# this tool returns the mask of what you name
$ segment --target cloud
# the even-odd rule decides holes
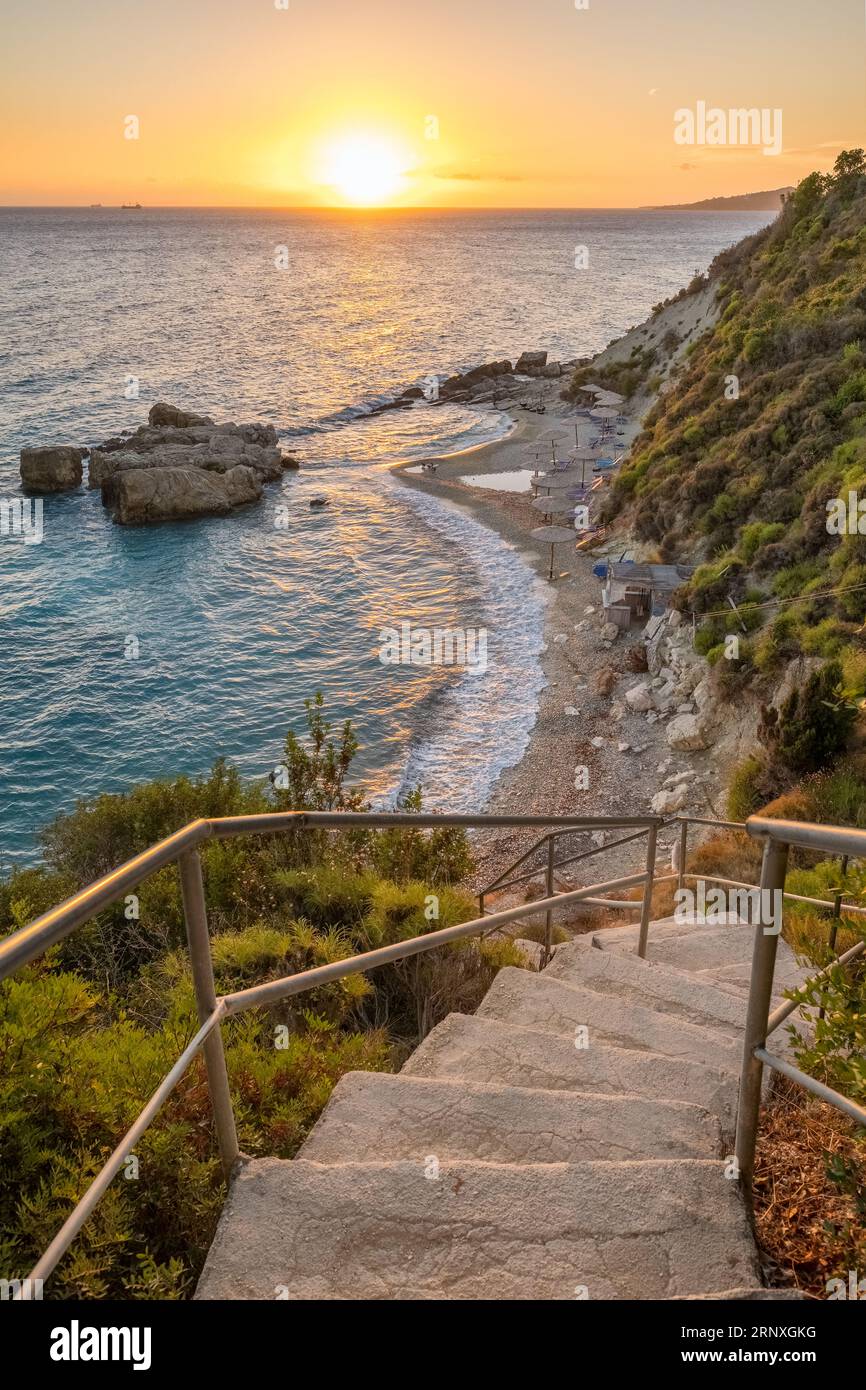
[[[430,171],[433,178],[449,181],[495,182],[502,183],[520,183],[529,181],[526,176],[512,173],[502,173],[494,171],[487,173],[468,170],[441,168]]]

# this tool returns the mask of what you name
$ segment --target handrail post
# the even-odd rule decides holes
[[[199,1023],[203,1025],[217,1005],[200,855],[196,849],[180,855],[179,866],[185,922]],[[218,1023],[203,1044],[208,1085],[224,1177],[228,1184],[235,1161],[240,1155],[220,1027]]]
[[[844,892],[840,890],[834,893],[834,900],[832,916],[832,922],[829,935],[829,948],[831,955],[835,954],[836,944],[841,913],[841,906]],[[821,1003],[818,1016],[820,1020],[824,1020],[826,1012],[825,1004]],[[846,855],[842,860],[842,869],[843,877],[847,869],[848,859]]]
[[[640,958],[646,958],[648,932],[652,909],[657,839],[657,826],[654,824],[649,827],[648,832],[646,863],[646,875],[641,913],[639,937],[637,951]]]
[[[677,887],[680,892],[684,887],[687,851],[688,827],[688,819],[682,819],[680,831],[679,852],[678,877]]]
[[[552,897],[554,893],[555,834],[550,834],[548,838],[548,849],[546,879],[546,897]],[[542,969],[550,963],[552,948],[552,910],[548,909],[545,915],[545,936]]]
[[[774,975],[788,857],[788,844],[767,839],[764,849],[761,878],[759,922],[755,931],[738,1103],[735,1148],[737,1169],[744,1192],[750,1198],[754,1171],[764,1063],[754,1056],[756,1049],[765,1047]],[[772,904],[772,929],[768,931],[765,919],[765,903]]]

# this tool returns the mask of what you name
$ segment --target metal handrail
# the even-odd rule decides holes
[[[47,1279],[92,1213],[138,1139],[145,1132],[198,1053],[203,1050],[220,1156],[227,1181],[240,1156],[221,1034],[221,1021],[243,1011],[294,996],[317,986],[427,952],[452,941],[486,933],[511,921],[544,912],[547,920],[545,959],[550,957],[550,919],[554,910],[580,902],[597,902],[606,891],[643,885],[638,955],[645,956],[655,883],[703,878],[772,894],[839,909],[838,894],[832,904],[784,891],[789,844],[866,859],[866,831],[753,817],[744,825],[677,816],[682,825],[681,857],[678,874],[655,875],[657,834],[666,821],[661,817],[467,816],[412,813],[276,812],[267,814],[197,820],[106,875],[0,942],[0,980],[35,958],[151,874],[170,863],[178,862],[199,1028],[94,1179],[28,1277]],[[636,827],[647,836],[646,867],[642,872],[563,893],[548,892],[545,898],[473,920],[223,996],[216,996],[199,845],[209,839],[301,829],[414,827],[432,828],[446,826],[560,826],[567,830]],[[763,1067],[768,1064],[866,1127],[866,1110],[766,1050],[767,1035],[799,1005],[795,999],[770,1014],[779,923],[771,931],[756,929],[744,1041],[735,1151],[739,1174],[747,1190],[753,1178]],[[689,822],[741,829],[765,842],[761,884],[755,885],[685,873],[685,843]],[[864,953],[866,940],[830,964],[846,964]],[[544,837],[551,851],[557,832]],[[548,883],[552,877],[552,853],[548,855]],[[599,853],[627,840],[596,848]]]
[[[478,895],[481,902],[491,892],[515,885],[536,877],[544,866],[539,866],[535,869],[514,879],[508,880],[507,875],[522,864],[536,851],[546,844],[550,838],[557,839],[560,834],[566,834],[570,831],[567,829],[542,837],[497,877],[480,890]],[[655,817],[658,831],[672,824],[681,824],[685,833],[689,824],[710,826],[718,828],[745,830],[745,823],[694,816],[685,816],[678,814],[672,817]],[[639,838],[647,832],[643,829],[628,837],[598,846],[554,863],[554,869],[558,869]],[[578,825],[570,829],[580,829]]]
[[[782,920],[768,928],[760,924],[755,930],[738,1104],[735,1146],[736,1167],[746,1192],[752,1190],[764,1068],[765,1064],[829,1103],[866,1128],[866,1109],[766,1050],[766,1042],[772,1025],[784,1020],[770,1014],[778,939]],[[746,821],[747,834],[764,842],[760,890],[763,900],[778,904],[779,919],[784,899],[789,847],[793,845],[830,854],[838,854],[866,858],[866,831],[755,816]],[[863,954],[862,947],[846,954],[848,960]],[[826,973],[826,966],[806,987]]]
[[[554,870],[568,867],[576,863],[641,838],[647,833],[647,829],[641,829],[633,834],[589,849],[555,862]],[[537,877],[543,866],[539,866],[513,879],[507,879],[504,875],[488,884],[479,893],[479,898],[484,899],[490,892],[502,890],[533,879]],[[559,835],[571,833],[568,829],[544,837],[535,843],[527,852],[511,865],[506,874],[529,858],[537,849],[557,839]]]
[[[835,966],[844,966],[856,959],[866,951],[866,938],[846,952],[830,961],[824,968],[806,982],[797,993],[801,993],[806,989],[815,985]],[[802,1001],[795,997],[781,1005],[768,1017],[767,1032],[768,1036],[773,1032],[794,1012],[800,1007]]]
[[[184,915],[200,1027],[100,1170],[30,1274],[29,1279],[46,1280],[81,1230],[139,1138],[144,1134],[196,1055],[203,1050],[210,1098],[224,1176],[228,1182],[240,1155],[221,1034],[221,1021],[245,1010],[296,995],[321,985],[429,951],[455,940],[485,933],[518,918],[544,912],[549,920],[553,911],[612,890],[644,885],[643,917],[648,921],[653,887],[652,868],[475,919],[227,995],[216,996],[199,845],[209,839],[301,829],[479,827],[550,826],[591,829],[642,826],[654,838],[658,817],[607,817],[525,816],[358,812],[279,812],[256,815],[197,820],[105,875],[0,942],[0,981],[38,956],[155,872],[176,860],[179,866]]]
[[[226,818],[198,819],[102,877],[0,942],[0,980],[67,936],[74,929],[117,900],[151,874],[212,837],[220,839],[249,834],[274,834],[292,829],[391,828],[485,827],[492,828],[557,825],[574,829],[622,828],[656,823],[660,817],[581,817],[530,815],[482,815],[354,812],[303,812],[289,811]]]

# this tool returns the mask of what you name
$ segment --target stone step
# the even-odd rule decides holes
[[[300,1158],[322,1163],[412,1160],[424,1169],[432,1159],[440,1164],[470,1159],[492,1162],[546,1164],[606,1159],[720,1157],[722,1150],[718,1118],[695,1105],[636,1096],[583,1094],[561,1090],[530,1089],[458,1079],[438,1080],[402,1075],[357,1072],[346,1074],[337,1084],[326,1109],[302,1147]]]
[[[698,1062],[735,1073],[740,1070],[741,1046],[733,1037],[709,1026],[698,1026],[641,1004],[636,990],[632,998],[603,994],[552,978],[545,972],[535,975],[511,966],[500,970],[477,1012],[477,1016],[497,1018],[501,1021],[560,1035],[576,1037],[576,1030],[583,1025],[588,1029],[588,1051],[599,1041],[633,1049],[643,1049]]]
[[[636,951],[640,930],[640,922],[623,923],[619,925],[600,929],[587,933],[576,939],[574,944],[582,947],[593,946],[605,950],[611,948]],[[649,929],[651,938],[657,941],[687,935],[698,928],[695,921],[683,922],[673,918],[665,918],[651,923]]]
[[[683,971],[693,973],[718,972],[717,980],[748,986],[749,982],[756,927],[744,922],[708,926],[693,922],[687,926],[667,921],[649,924],[647,959]],[[798,965],[793,952],[786,942],[779,939],[773,992],[779,997],[785,989],[796,986],[809,974]],[[605,932],[604,950],[630,951],[636,943],[637,936],[630,927],[625,929],[629,937],[613,938]],[[593,933],[595,939],[603,933]]]
[[[453,1013],[433,1029],[404,1065],[401,1075],[461,1079],[509,1085],[513,1087],[571,1091],[596,1095],[626,1094],[650,1096],[662,1100],[685,1100],[712,1111],[721,1121],[724,1130],[729,1136],[735,1115],[737,1079],[719,1067],[619,1047],[597,1041],[587,1049],[576,1049],[573,1039],[483,1017]]]
[[[661,1299],[759,1284],[757,1262],[742,1200],[720,1161],[687,1159],[540,1165],[443,1164],[436,1180],[428,1179],[419,1163],[321,1165],[304,1160],[259,1159],[249,1162],[235,1178],[196,1292],[196,1299],[495,1300]]]
[[[676,1301],[695,1301],[706,1300],[729,1301],[797,1301],[808,1300],[810,1296],[797,1289],[784,1288],[744,1287],[719,1292],[694,1294],[679,1296]]]
[[[819,967],[807,968],[799,965],[786,943],[779,942],[774,981],[773,997],[776,1004],[784,1000],[784,991],[800,988],[810,976],[818,972]],[[735,988],[748,997],[751,975],[751,957],[747,960],[695,971],[695,977],[706,981],[720,988]]]
[[[693,974],[639,958],[635,955],[607,950],[586,950],[563,944],[545,971],[545,976],[618,997],[636,998],[645,1005],[697,1024],[708,1024],[741,1041],[746,1014],[746,1003],[739,994],[724,991]]]

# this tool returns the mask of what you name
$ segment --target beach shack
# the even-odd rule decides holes
[[[627,560],[605,562],[594,567],[593,573],[602,581],[602,599],[607,620],[626,630],[635,620],[645,623],[652,617],[661,616],[669,609],[671,596],[693,574],[693,567],[680,565],[643,564]]]

